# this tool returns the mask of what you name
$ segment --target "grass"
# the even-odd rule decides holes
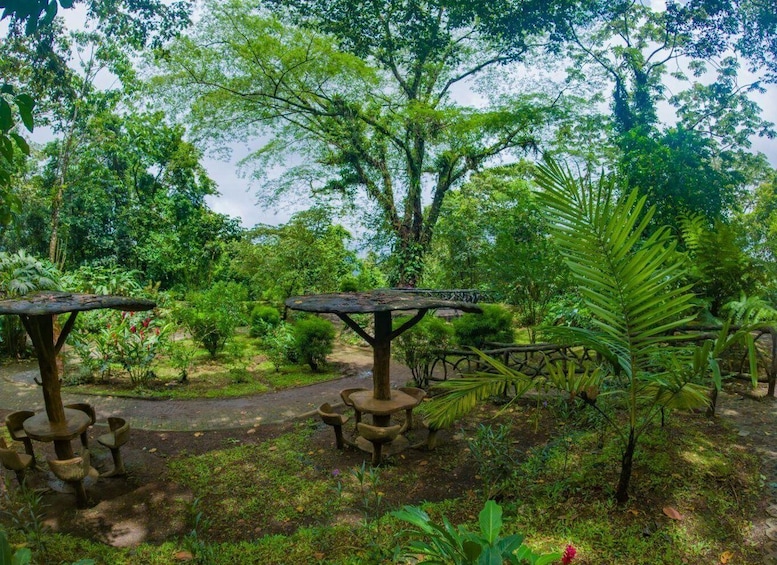
[[[615,563],[621,565],[703,563],[719,563],[726,552],[733,552],[730,564],[759,562],[758,549],[745,541],[761,490],[758,461],[739,447],[734,434],[716,423],[694,415],[672,415],[665,428],[656,427],[644,437],[634,471],[631,498],[627,506],[617,508],[612,499],[619,455],[611,441],[600,445],[600,431],[553,408],[526,404],[495,416],[497,410],[481,411],[491,422],[510,421],[524,448],[542,431],[551,434],[525,451],[502,495],[506,533],[522,532],[531,548],[544,551],[560,550],[569,542],[579,549],[576,565]],[[453,448],[422,455],[429,465],[398,463],[380,469],[375,480],[359,476],[359,468],[343,468],[334,474],[333,463],[343,455],[321,448],[316,434],[331,432],[301,423],[294,431],[259,444],[225,448],[195,456],[180,455],[168,461],[170,478],[191,488],[212,527],[202,536],[216,547],[217,563],[294,563],[349,564],[394,562],[394,549],[408,542],[407,534],[389,512],[405,503],[414,486],[457,480],[450,466]],[[107,564],[170,564],[181,545],[173,541],[157,547],[142,545],[131,553],[64,536],[47,536],[47,556],[55,562],[88,556]],[[464,494],[422,504],[438,524],[444,514],[455,524],[465,523],[477,530],[477,515],[483,504],[476,481],[462,485]],[[684,519],[671,521],[662,511],[667,505],[678,510]],[[460,435],[470,435],[482,419],[465,422]],[[462,458],[468,458],[462,441],[455,448]]]
[[[65,383],[77,382],[68,386],[69,391],[92,395],[162,399],[229,398],[259,394],[271,391],[302,386],[338,378],[342,375],[336,367],[329,366],[315,373],[306,365],[286,365],[277,370],[267,359],[258,339],[249,337],[244,329],[233,337],[225,350],[213,358],[189,339],[180,340],[184,346],[196,350],[188,374],[188,383],[181,384],[181,371],[174,367],[169,357],[164,355],[159,356],[153,367],[156,377],[152,379],[147,387],[137,388],[130,383],[129,378],[119,367],[115,367],[108,382],[93,381],[82,375],[80,366],[74,362],[67,366]]]

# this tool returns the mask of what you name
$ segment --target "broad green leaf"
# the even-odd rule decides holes
[[[12,560],[11,547],[6,533],[4,530],[0,529],[0,565],[12,565]]]
[[[482,536],[488,541],[489,545],[493,545],[495,540],[498,538],[502,525],[502,509],[497,503],[492,500],[488,500],[479,515],[479,522]]]
[[[26,140],[15,132],[12,132],[8,135],[15,141],[17,146],[24,155],[30,155],[30,149],[28,144]]]
[[[21,119],[26,129],[31,132],[34,130],[34,123],[33,112],[35,105],[35,100],[30,96],[26,94],[20,94],[15,97],[15,101],[18,108]]]
[[[495,548],[490,546],[485,548],[478,558],[477,563],[479,565],[503,565],[503,558],[502,553]]]
[[[534,565],[548,565],[557,561],[562,558],[562,553],[554,553],[550,554],[544,555],[538,558],[534,561]]]
[[[466,540],[463,544],[462,548],[465,556],[469,561],[474,563],[481,555],[483,548],[481,544],[475,541],[471,540]]]
[[[7,101],[4,98],[0,97],[0,132],[5,132],[9,130],[13,127],[13,120],[12,115],[11,108]]]

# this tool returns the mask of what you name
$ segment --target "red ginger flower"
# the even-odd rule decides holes
[[[562,557],[562,562],[561,560],[562,565],[569,565],[575,557],[577,553],[577,551],[573,545],[567,545]]]

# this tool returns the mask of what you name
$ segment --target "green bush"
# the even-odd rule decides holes
[[[176,314],[181,323],[186,327],[195,341],[199,343],[214,357],[223,349],[228,339],[233,335],[236,328],[246,322],[243,306],[243,302],[247,299],[247,290],[242,285],[232,282],[217,282],[209,290],[189,294],[187,305],[177,310]]]
[[[55,266],[46,260],[40,260],[22,250],[15,253],[0,252],[0,299],[17,297],[41,290],[59,290],[61,275]],[[0,341],[3,347],[3,352],[10,357],[19,357],[26,354],[27,337],[20,320],[17,316],[1,316],[0,321]]]
[[[454,330],[457,342],[462,346],[470,346],[481,348],[488,342],[513,343],[514,339],[513,332],[513,312],[501,306],[494,304],[490,305],[483,305],[483,314],[466,314],[453,321]]]
[[[265,336],[281,323],[281,318],[280,313],[274,307],[263,305],[257,305],[251,310],[250,321],[250,333],[251,337],[258,337]]]
[[[294,334],[289,324],[285,322],[281,321],[271,332],[267,334],[263,340],[263,345],[265,349],[268,360],[272,363],[277,373],[286,362],[296,363],[297,359],[297,354]]]
[[[313,371],[317,371],[321,365],[325,363],[327,355],[332,352],[335,335],[334,326],[328,321],[318,317],[308,317],[297,321],[294,326],[295,347],[300,359],[308,364]]]
[[[454,329],[452,325],[439,318],[432,316],[427,316],[416,325],[402,334],[394,340],[392,349],[396,358],[410,369],[417,386],[427,387],[431,371],[438,352],[449,348],[453,340]],[[394,327],[397,328],[407,321],[410,317],[402,317],[394,320]]]

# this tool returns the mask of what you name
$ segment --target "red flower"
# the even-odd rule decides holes
[[[577,553],[577,551],[573,545],[567,545],[562,557],[562,562],[561,560],[562,565],[569,565],[575,557]]]
[[[132,325],[129,330],[131,333],[135,333],[136,331],[136,326],[134,325]]]
[[[146,328],[148,327],[150,322],[150,318],[147,318],[143,320],[142,324],[144,328]]]

